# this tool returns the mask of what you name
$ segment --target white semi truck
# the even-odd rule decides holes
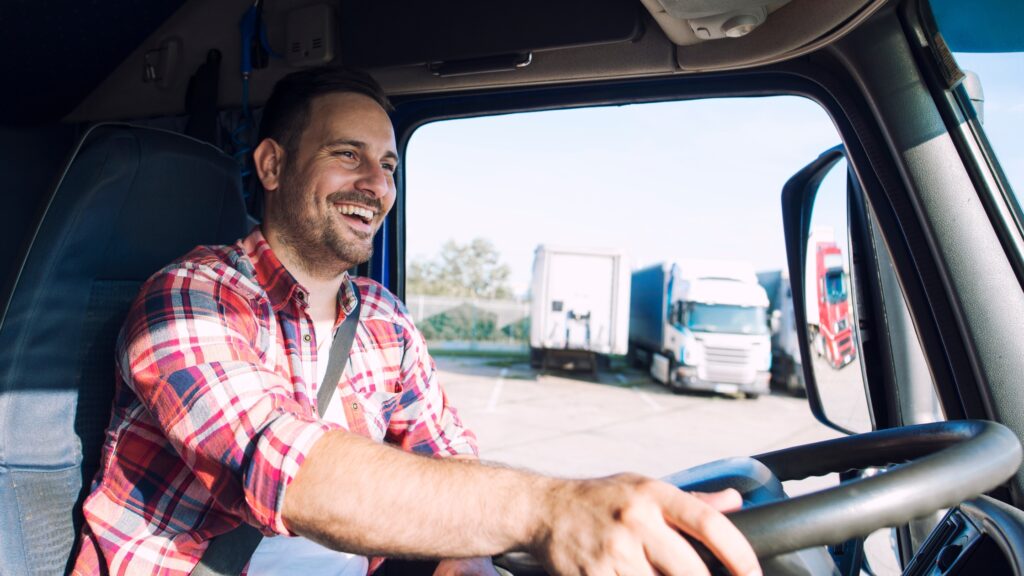
[[[540,245],[535,252],[531,290],[531,313],[530,336],[531,363],[534,367],[589,368],[595,371],[599,364],[606,364],[609,355],[623,355],[627,352],[630,290],[629,267],[623,250]]]
[[[636,271],[632,274],[630,316],[630,355],[637,364],[648,368],[651,376],[674,391],[703,390],[727,394],[743,394],[754,398],[769,391],[771,356],[770,334],[766,313],[768,298],[748,263],[717,261],[694,261],[677,264],[664,263]]]

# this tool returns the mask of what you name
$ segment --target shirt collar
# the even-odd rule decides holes
[[[279,311],[290,302],[294,301],[302,308],[308,306],[309,291],[295,279],[278,258],[262,233],[261,229],[258,225],[242,242],[243,247],[253,264],[257,280],[268,295],[273,309]],[[340,322],[355,307],[355,294],[347,271],[338,295],[339,313],[336,324]]]

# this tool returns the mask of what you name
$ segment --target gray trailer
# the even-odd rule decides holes
[[[770,321],[772,358],[771,377],[771,384],[773,388],[795,395],[805,395],[804,380],[792,294],[788,270],[771,270],[757,273],[758,281],[767,293],[769,300],[768,312]]]

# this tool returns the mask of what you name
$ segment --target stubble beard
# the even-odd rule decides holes
[[[279,240],[288,247],[294,257],[307,274],[322,278],[332,278],[355,266],[369,261],[373,253],[372,234],[362,234],[354,230],[349,230],[356,240],[347,240],[342,237],[335,219],[333,203],[343,197],[364,198],[354,191],[334,193],[327,197],[328,205],[325,210],[317,210],[315,195],[307,190],[299,176],[286,168],[282,174],[281,182],[273,208],[276,215],[274,222]]]

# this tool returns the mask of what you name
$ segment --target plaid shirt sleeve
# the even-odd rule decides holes
[[[388,440],[405,450],[426,455],[443,456],[465,455],[478,456],[478,449],[475,435],[463,425],[455,409],[450,404],[438,380],[435,364],[428,352],[426,343],[404,306],[396,300],[396,326],[403,334],[404,347],[401,368],[402,393],[396,410],[392,417],[388,433]]]
[[[253,306],[265,306],[237,275],[227,279],[208,266],[190,264],[154,277],[134,305],[119,346],[118,369],[166,436],[167,440],[215,501],[215,506],[271,533],[290,534],[280,517],[285,490],[294,477],[311,447],[325,432],[338,426],[323,423],[295,399],[290,382],[271,368],[276,364],[268,356],[276,354],[274,326],[261,320],[272,315],[253,310]]]

